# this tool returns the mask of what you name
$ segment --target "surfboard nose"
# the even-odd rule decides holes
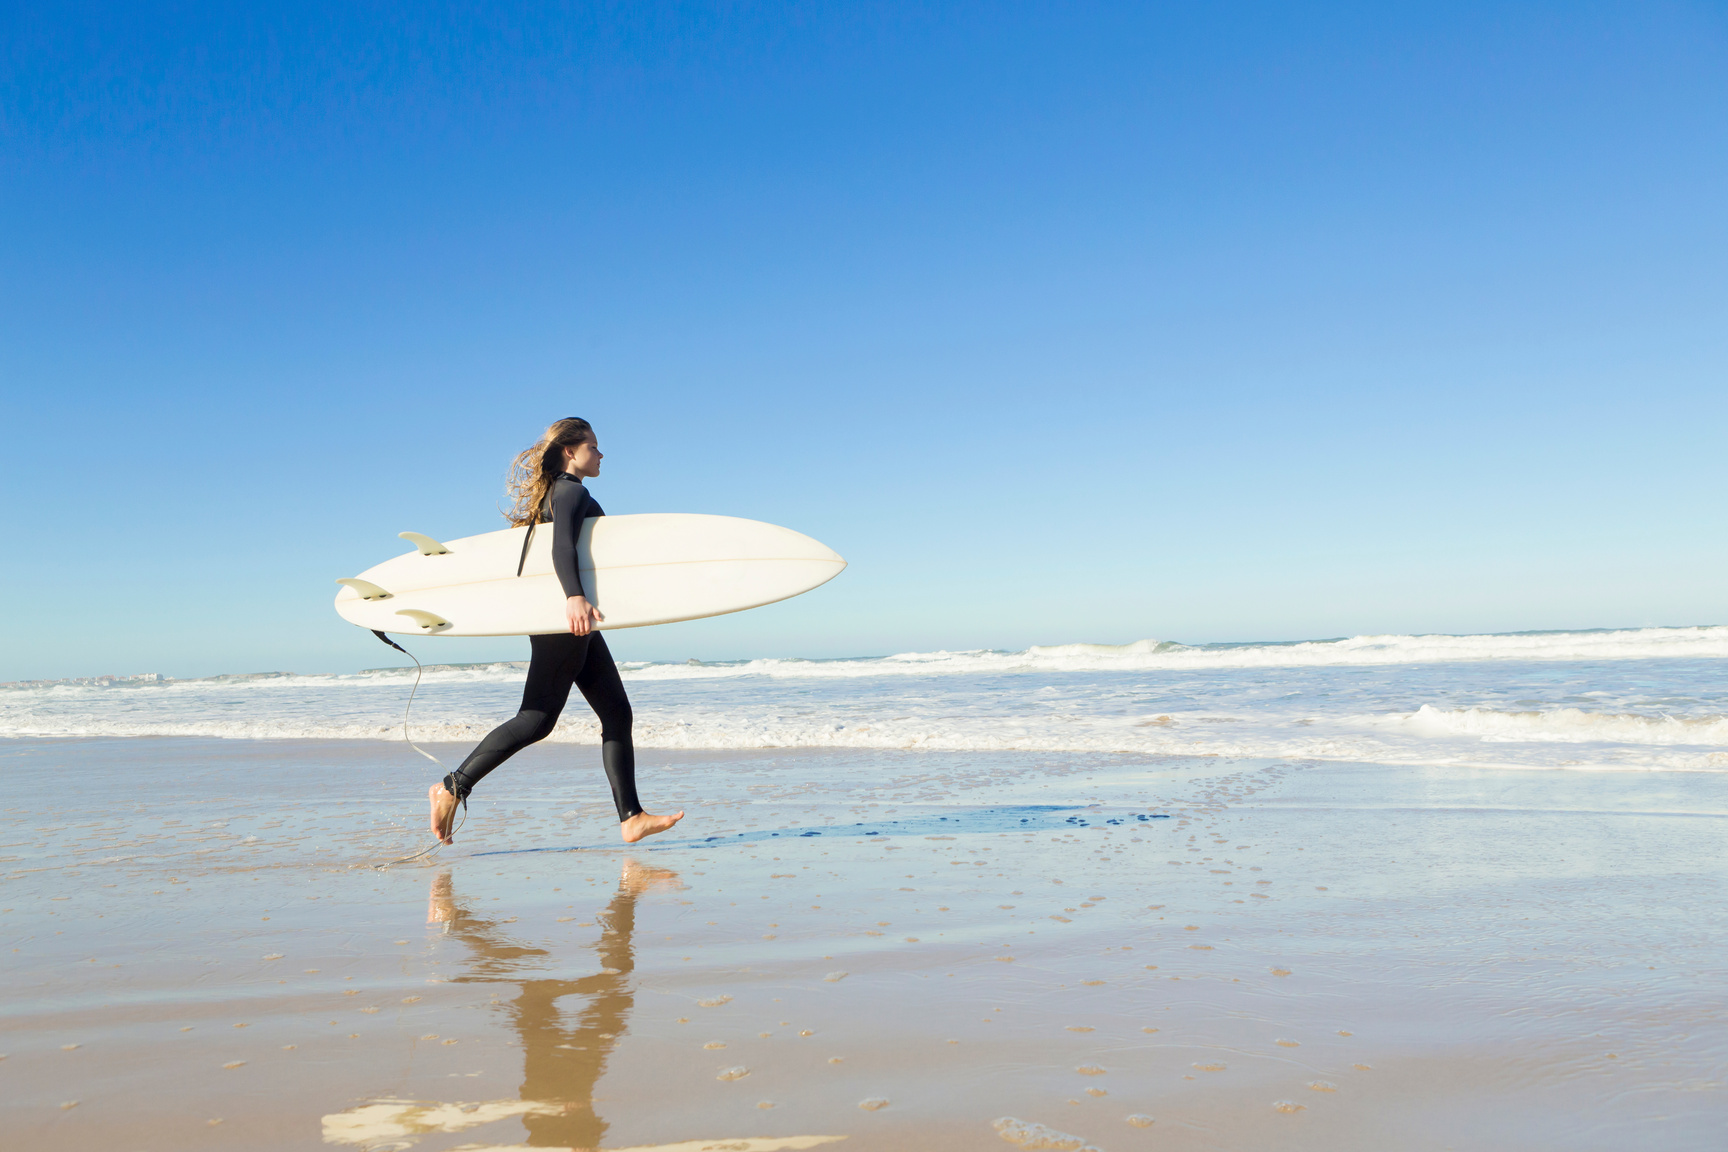
[[[794,537],[802,547],[794,553],[789,554],[787,558],[831,561],[843,568],[847,566],[847,561],[831,548],[812,537],[790,530],[784,530],[789,537]]]
[[[844,568],[848,562],[831,548],[815,538],[789,528],[758,522],[744,522],[752,525],[755,538],[737,551],[740,557],[787,560],[826,561],[834,563]]]

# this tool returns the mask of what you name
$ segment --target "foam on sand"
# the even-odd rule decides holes
[[[994,1121],[992,1126],[1002,1139],[1028,1152],[1039,1150],[1054,1150],[1058,1152],[1101,1152],[1082,1137],[1062,1132],[1042,1124],[1027,1121],[1006,1115]]]

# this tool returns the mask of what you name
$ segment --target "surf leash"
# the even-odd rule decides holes
[[[453,774],[438,758],[418,746],[411,738],[410,723],[412,705],[423,675],[423,667],[416,657],[386,635],[383,631],[374,629],[373,633],[379,640],[410,658],[416,664],[416,676],[405,708],[403,728],[405,741],[418,753],[432,762],[449,777]],[[371,866],[376,870],[383,870],[396,865],[409,863],[428,857],[443,845],[442,840],[435,840],[432,845],[413,854]],[[465,798],[463,798],[461,819],[451,831],[452,839],[465,821],[467,807]]]

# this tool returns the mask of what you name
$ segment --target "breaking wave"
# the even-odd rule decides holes
[[[690,680],[747,677],[826,679],[895,676],[977,675],[982,673],[1151,671],[1362,666],[1473,662],[1728,658],[1728,626],[1465,635],[1376,635],[1314,641],[1192,645],[1149,639],[1120,645],[1080,643],[1030,647],[1022,651],[979,650],[912,652],[886,656],[828,659],[768,658],[734,661],[620,662],[623,677],[638,680]],[[0,683],[0,702],[10,692],[91,689],[170,690],[178,686],[219,684],[232,690],[271,689],[284,685],[346,687],[389,684],[415,671],[410,667],[373,669],[349,674],[252,673],[183,680],[153,674]],[[427,664],[427,682],[503,682],[521,677],[526,661],[457,665]]]
[[[1381,635],[1298,642],[1192,645],[1149,639],[1118,645],[1083,643],[1033,647],[1017,652],[986,650],[903,653],[885,657],[843,660],[764,659],[731,663],[624,665],[627,676],[676,679],[747,675],[824,678],[860,676],[958,674],[1054,671],[1169,671],[1247,668],[1355,666],[1486,661],[1561,661],[1728,657],[1728,626],[1473,635]]]
[[[621,664],[635,703],[637,740],[642,747],[688,749],[828,748],[973,752],[1122,753],[1157,756],[1277,757],[1398,763],[1728,771],[1728,695],[1719,661],[1728,657],[1728,627],[1706,627],[1456,636],[1373,636],[1285,643],[1190,645],[1149,639],[1121,645],[1078,643],[1005,651],[925,652],[866,658]],[[383,668],[344,674],[252,674],[178,680],[154,675],[0,686],[0,737],[214,737],[232,739],[399,739],[412,668]],[[414,708],[413,733],[421,741],[473,742],[515,709],[525,662],[429,666]],[[569,710],[551,740],[584,743],[598,740],[592,716],[579,706]]]

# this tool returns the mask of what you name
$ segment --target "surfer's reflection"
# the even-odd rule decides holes
[[[454,894],[451,873],[442,872],[432,881],[428,922],[446,924],[446,931],[469,944],[474,958],[468,974],[453,978],[453,982],[506,982],[520,986],[520,994],[508,1004],[524,1053],[524,1078],[519,1096],[538,1107],[523,1117],[530,1147],[596,1149],[608,1127],[593,1111],[593,1091],[633,1005],[632,983],[634,910],[638,897],[656,885],[678,885],[677,873],[625,860],[617,894],[597,918],[602,931],[596,947],[602,972],[575,980],[523,979],[523,969],[550,952],[511,941],[508,926],[474,913]],[[580,995],[587,1000],[573,1017],[560,1012],[559,999]]]

